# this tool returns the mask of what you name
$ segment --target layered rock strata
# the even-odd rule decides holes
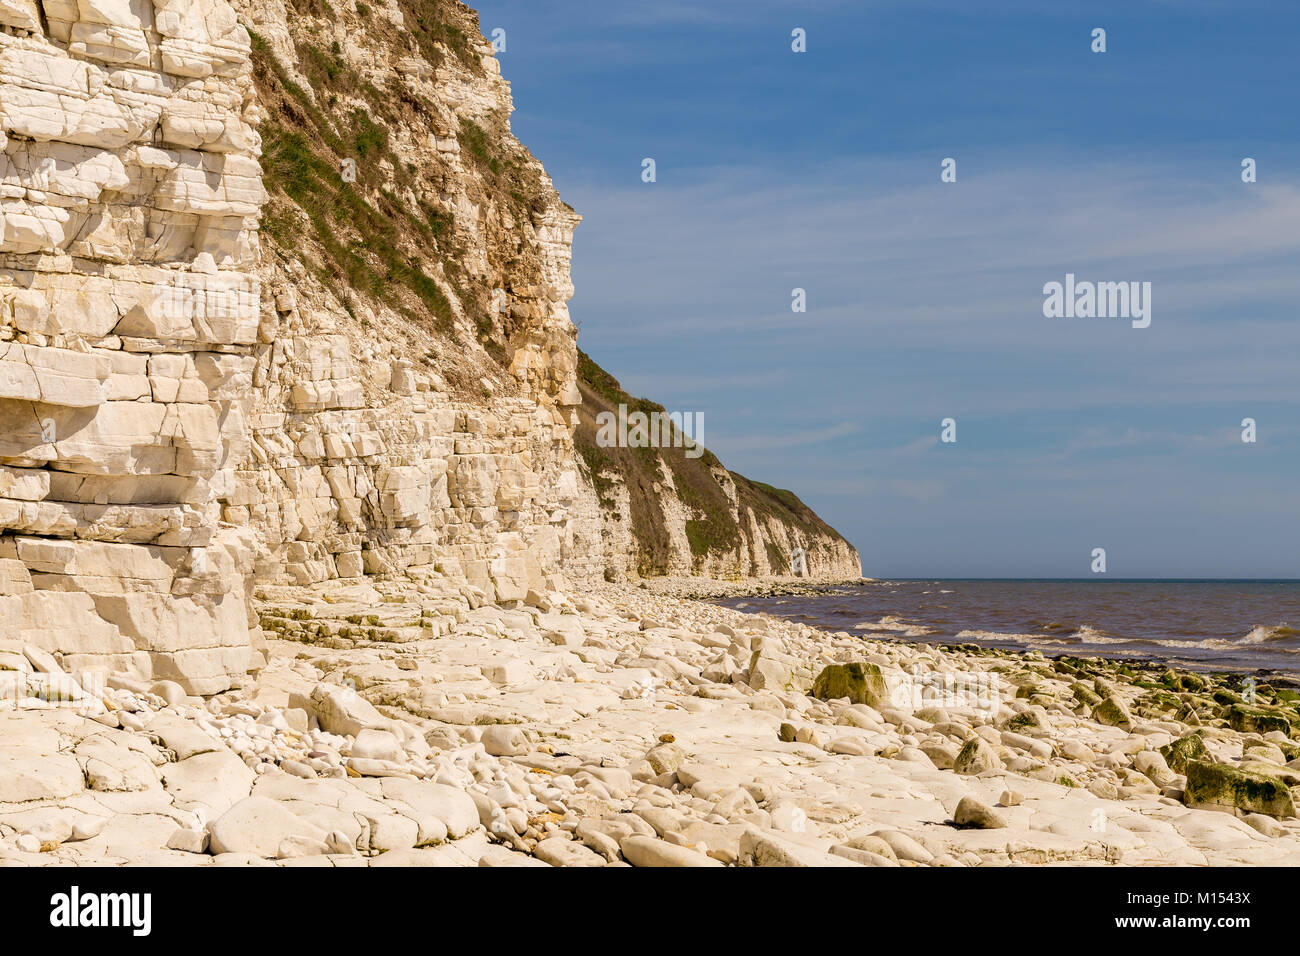
[[[793,511],[711,459],[689,474],[660,458],[655,478],[605,472],[574,444],[586,395],[570,312],[572,236],[581,218],[560,199],[543,167],[510,133],[511,91],[471,9],[453,0],[389,0],[371,5],[324,5],[311,0],[5,0],[0,6],[0,621],[4,634],[57,654],[66,669],[180,682],[189,693],[220,694],[264,662],[253,598],[256,588],[399,576],[435,582],[476,604],[520,602],[532,593],[637,573],[708,572],[733,576],[779,572],[795,548],[806,548],[816,574],[857,574],[857,554],[801,504]]]
[[[246,449],[245,409],[258,330],[257,217],[264,201],[247,33],[227,4],[210,0],[44,0],[0,3],[0,403],[0,616],[6,635],[61,654],[71,668],[175,679],[193,692],[218,693],[249,669],[248,535],[219,521],[221,504],[235,486],[233,466]]]

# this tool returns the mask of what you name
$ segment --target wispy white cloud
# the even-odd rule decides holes
[[[726,438],[719,447],[724,447],[731,453],[750,453],[758,451],[764,452],[795,448],[825,443],[857,433],[862,426],[854,422],[842,422],[831,426],[780,431],[773,430]]]
[[[911,456],[932,450],[938,446],[939,442],[939,437],[931,435],[918,438],[899,449],[895,453],[904,456]]]
[[[584,335],[599,347],[627,349],[650,329],[729,375],[728,353],[751,358],[759,348],[785,376],[806,374],[808,361],[837,365],[856,355],[865,370],[890,350],[922,351],[959,380],[973,381],[978,365],[1008,369],[1019,355],[1022,381],[1003,381],[987,397],[999,408],[1120,400],[1114,379],[1161,386],[1144,390],[1143,402],[1295,398],[1294,376],[1287,371],[1298,337],[1291,315],[1300,295],[1299,190],[1287,185],[1241,184],[1233,169],[1199,168],[1174,181],[1162,163],[1100,168],[1013,155],[1000,172],[940,185],[935,156],[904,163],[839,163],[791,177],[742,167],[701,171],[683,184],[664,177],[655,185],[575,196],[579,208],[592,210],[576,241],[578,293],[573,312],[587,319]],[[1042,283],[1062,279],[1067,271],[1082,279],[1150,281],[1153,285],[1153,327],[1135,331],[1123,319],[1063,320],[1042,317]],[[1040,375],[1035,370],[1068,361],[1094,366],[1094,374]],[[790,312],[791,289],[807,291],[808,313]],[[815,391],[835,393],[851,382],[819,381]],[[646,321],[623,321],[629,296]],[[954,350],[978,351],[964,369]],[[1030,172],[1045,165],[1056,171],[1050,180]],[[934,378],[921,368],[906,385]],[[994,158],[984,157],[979,166],[997,169]]]
[[[1300,253],[1300,191],[1291,186],[1236,183],[1234,169],[1220,170],[1221,179],[1171,182],[1162,164],[1114,171],[1015,157],[999,172],[945,186],[938,183],[938,157],[919,157],[909,162],[839,164],[795,173],[737,168],[694,171],[688,183],[660,156],[660,183],[569,196],[589,216],[576,241],[589,269],[577,303],[600,294],[598,270],[622,282],[621,272],[672,280],[663,292],[683,297],[668,324],[695,322],[695,305],[714,306],[732,296],[733,307],[715,318],[723,322],[776,321],[807,326],[830,315],[850,322],[868,312],[876,324],[912,325],[930,315],[932,323],[952,324],[954,309],[976,314],[1041,314],[1042,283],[1071,271],[1083,277],[1161,279],[1159,307],[1162,311],[1217,305],[1237,308],[1246,294],[1285,296],[1300,290],[1300,274],[1276,266]],[[760,315],[744,314],[753,298],[735,297],[741,277],[782,297]],[[809,292],[810,312],[796,319],[788,311],[789,293],[777,281],[801,278]],[[1044,163],[1057,172],[1047,181],[1028,171]]]

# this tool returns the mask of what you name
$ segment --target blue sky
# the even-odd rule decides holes
[[[564,198],[586,217],[575,238],[573,313],[582,347],[632,391],[677,410],[704,413],[706,442],[732,470],[795,491],[857,546],[869,577],[1090,576],[1091,549],[1106,548],[1109,577],[1300,577],[1300,109],[1299,6],[1279,0],[1127,0],[1121,3],[820,0],[480,0],[482,28],[507,31],[501,68],[514,87],[514,131],[545,164]],[[1136,330],[1125,319],[1046,319],[1042,286],[1069,273],[1083,280],[1152,282],[1152,325]],[[940,443],[940,421],[957,419],[957,443]],[[939,181],[943,158],[957,159],[957,183]],[[1241,182],[1242,158],[1257,160],[1258,182]],[[641,182],[642,158],[656,159],[658,182]],[[1106,29],[1107,53],[1090,52],[1093,28]],[[808,312],[790,311],[793,288],[806,289]],[[790,32],[806,29],[808,52],[792,53]],[[1257,420],[1258,442],[1243,444],[1240,422]]]

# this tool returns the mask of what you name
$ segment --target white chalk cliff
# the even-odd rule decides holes
[[[252,530],[222,524],[219,502],[235,488],[235,463],[247,453],[244,409],[260,318],[256,227],[265,196],[258,159],[257,109],[249,69],[249,37],[226,4],[190,0],[43,2],[4,0],[0,8],[0,323],[0,615],[5,635],[63,654],[68,667],[183,679],[196,692],[217,692],[249,665]]]
[[[257,588],[400,575],[442,581],[479,602],[509,604],[535,591],[643,571],[741,576],[779,572],[793,548],[805,548],[814,575],[858,574],[857,552],[800,504],[733,477],[712,458],[688,474],[661,460],[648,492],[630,488],[636,476],[582,454],[575,441],[585,396],[590,399],[569,314],[571,237],[581,218],[561,202],[543,168],[509,133],[510,91],[470,9],[451,0],[324,4],[314,0],[0,0],[0,636],[52,652],[66,669],[178,682],[191,694],[217,694],[262,666]],[[717,486],[683,493],[684,476]]]

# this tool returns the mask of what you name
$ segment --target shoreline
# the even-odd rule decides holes
[[[1079,660],[1111,663],[1147,669],[1184,669],[1198,673],[1228,677],[1263,677],[1288,687],[1300,688],[1300,667],[1285,669],[1274,667],[1226,667],[1213,663],[1179,658],[1166,652],[1131,652],[1127,654],[1072,654],[1067,651],[1049,652],[1029,647],[1007,647],[973,641],[958,641],[955,636],[893,636],[881,637],[882,631],[866,630],[859,632],[844,630],[849,634],[874,635],[873,639],[956,648],[977,648],[1011,656],[1038,654],[1049,660]],[[857,579],[810,581],[801,587],[798,579],[760,579],[765,583],[752,591],[730,590],[731,582],[709,582],[700,586],[698,594],[682,594],[700,600],[712,600],[749,597],[760,598],[799,595],[815,596],[835,587],[884,583],[892,579]],[[770,613],[760,609],[731,608],[742,613],[765,614]],[[829,626],[813,623],[809,625],[827,633],[837,633]],[[1017,579],[986,579],[1000,581]]]
[[[844,578],[831,575],[823,578],[788,576],[767,576],[732,580],[691,576],[658,576],[626,581],[627,586],[648,591],[659,596],[698,600],[710,600],[727,597],[767,597],[791,595],[808,595],[822,593],[826,588],[878,583],[877,579],[858,577]]]

